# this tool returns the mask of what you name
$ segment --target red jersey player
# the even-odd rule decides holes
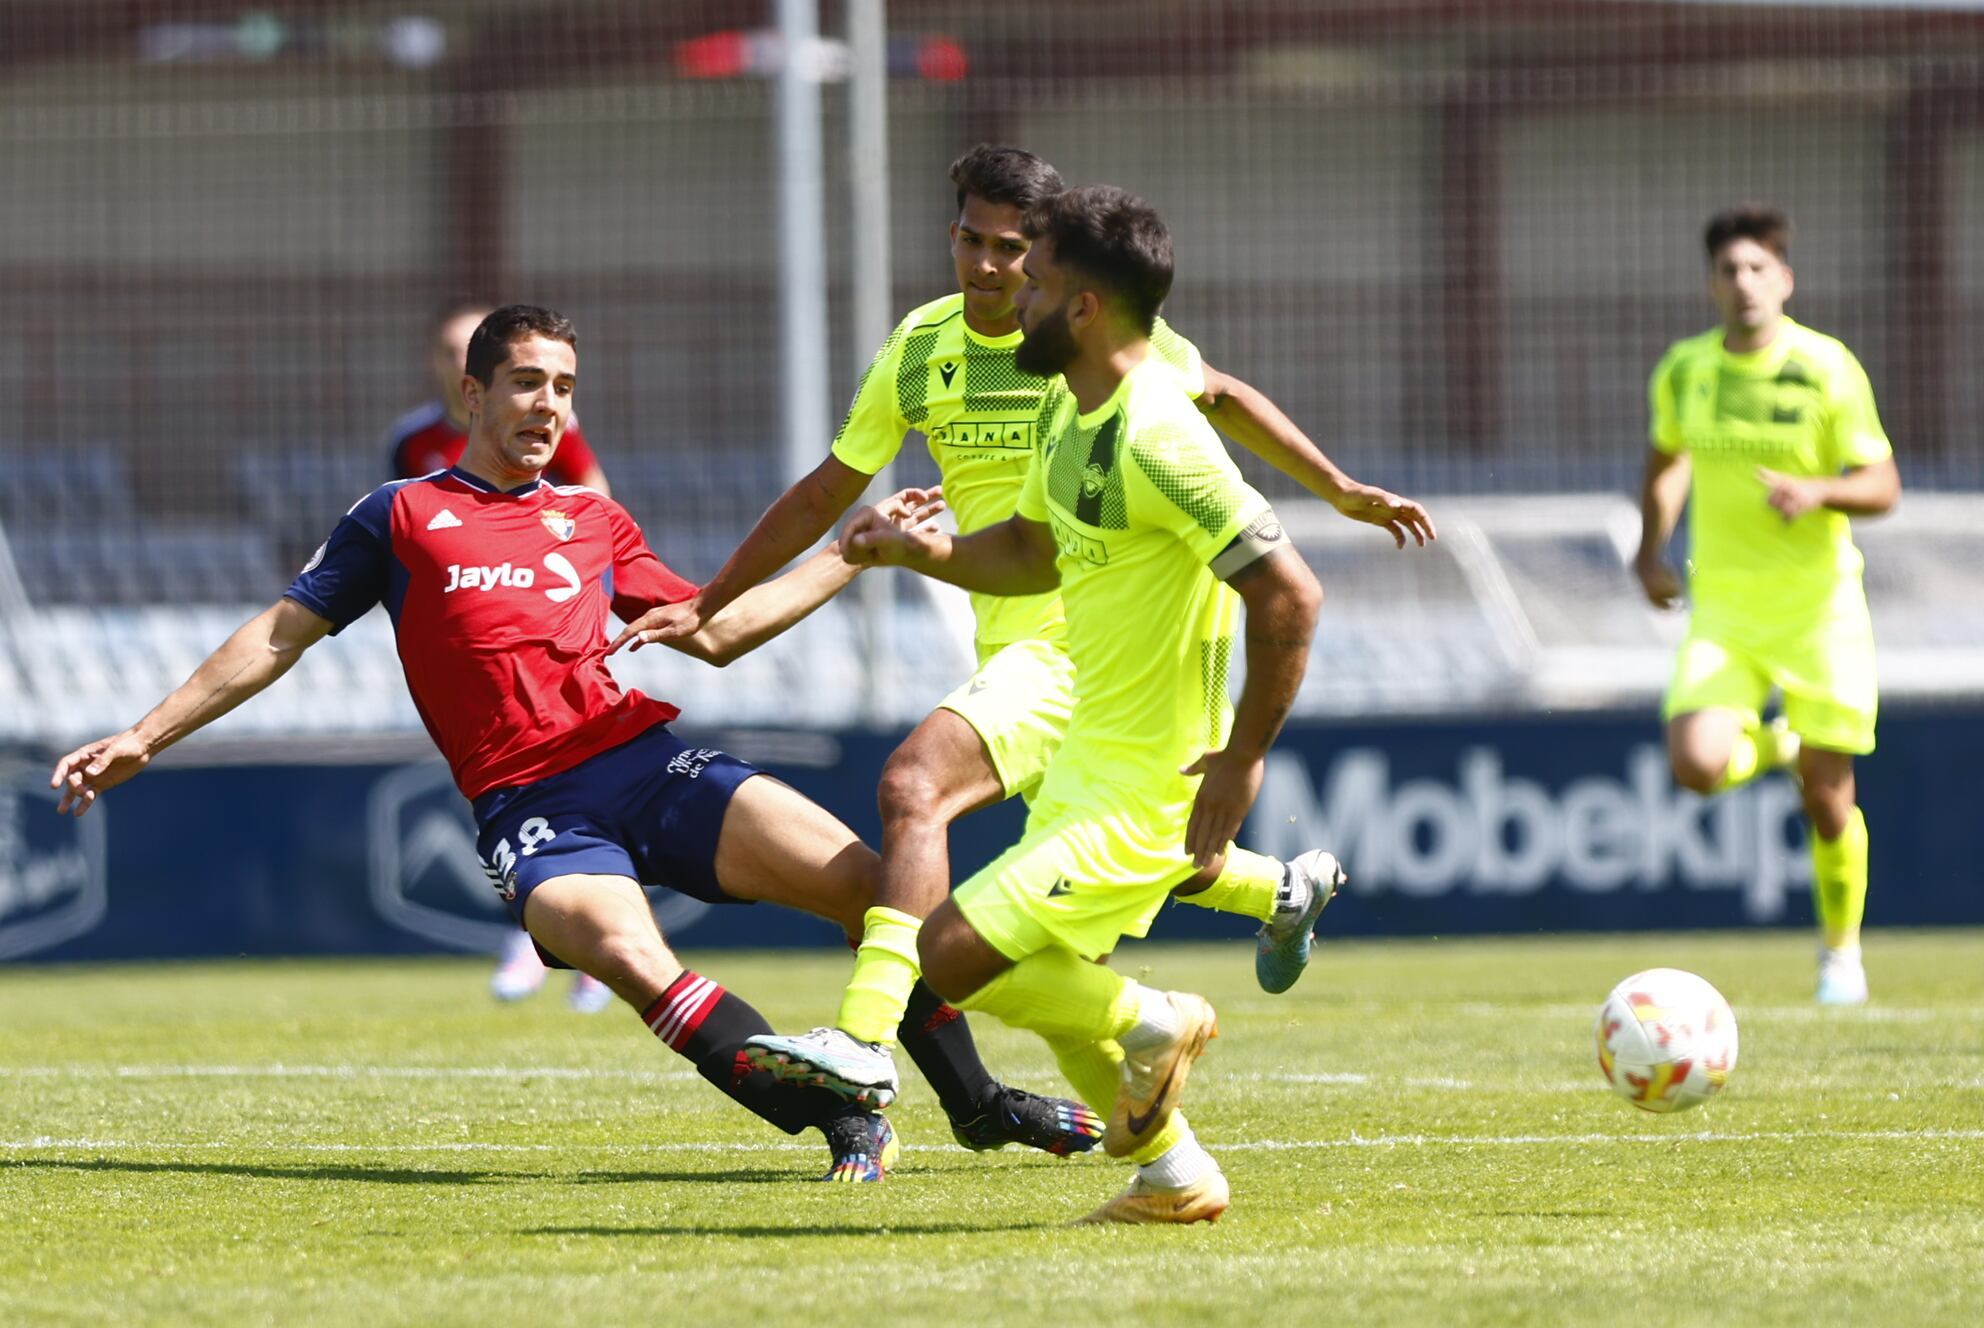
[[[742,1066],[744,1041],[771,1029],[746,1002],[678,962],[658,932],[643,885],[665,886],[714,903],[780,902],[836,921],[853,937],[872,898],[879,860],[837,819],[790,788],[717,749],[686,745],[668,729],[675,707],[619,687],[605,665],[608,607],[627,620],[696,591],[656,559],[630,516],[607,496],[541,479],[564,436],[577,383],[576,334],[562,316],[531,306],[505,306],[484,319],[468,345],[463,390],[471,425],[462,464],[417,480],[389,482],[354,505],[280,601],[242,627],[142,721],[64,756],[52,774],[62,810],[83,814],[104,791],[138,774],[155,754],[269,686],[310,646],[383,602],[392,616],[408,685],[423,719],[475,811],[484,868],[546,957],[595,976],[640,1012],[646,1025],[730,1097],[789,1133],[820,1127],[834,1152],[828,1180],[879,1180],[896,1149],[889,1124],[862,1104]],[[1088,1109],[998,1085],[979,1061],[964,1022],[924,987],[912,999],[900,1035],[959,1129],[981,1147],[1017,1141],[1058,1153],[1086,1150],[1101,1133]],[[783,577],[748,592],[672,647],[721,665],[791,626],[850,581],[854,572],[829,547]],[[910,489],[888,503],[905,523],[920,520],[932,497]],[[1005,1129],[987,1136],[988,1115]]]
[[[467,343],[478,325],[492,310],[486,303],[458,302],[447,306],[433,324],[428,366],[440,395],[402,415],[391,427],[387,444],[393,476],[414,479],[457,464],[466,448],[468,414],[461,387]],[[608,481],[575,418],[569,424],[559,448],[543,474],[553,483],[583,485],[609,494]]]
[[[477,326],[492,309],[485,303],[462,301],[446,306],[432,325],[427,365],[440,395],[395,420],[388,443],[393,476],[416,479],[453,466],[461,460],[466,444],[468,414],[461,387],[467,345]],[[547,971],[527,934],[519,930],[503,945],[488,985],[498,1000],[516,1001],[534,994],[544,983]],[[610,492],[605,476],[573,417],[544,476],[554,484],[581,484],[605,494]],[[572,1009],[594,1014],[612,1003],[612,991],[591,977],[578,972],[568,996]]]

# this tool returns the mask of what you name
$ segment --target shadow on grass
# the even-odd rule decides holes
[[[491,1171],[430,1170],[334,1165],[295,1166],[183,1161],[154,1162],[105,1159],[20,1159],[0,1161],[0,1174],[13,1168],[147,1174],[165,1173],[218,1175],[267,1178],[429,1185],[470,1185],[558,1178],[535,1173]]]
[[[619,1184],[797,1184],[817,1182],[817,1172],[805,1169],[744,1169],[689,1171],[588,1171],[572,1173],[501,1170],[431,1170],[350,1165],[292,1165],[186,1161],[143,1161],[95,1158],[71,1159],[0,1159],[0,1175],[10,1168],[141,1174],[202,1174],[279,1179],[424,1185],[472,1185],[518,1183],[550,1183],[574,1185]]]
[[[1067,1225],[1057,1221],[1004,1221],[962,1222],[892,1223],[883,1226],[835,1227],[804,1223],[783,1226],[698,1224],[694,1225],[571,1226],[527,1228],[517,1232],[521,1235],[562,1236],[585,1236],[609,1238],[648,1238],[671,1236],[730,1237],[743,1239],[786,1238],[810,1236],[834,1238],[886,1238],[910,1235],[961,1235],[1043,1230]]]

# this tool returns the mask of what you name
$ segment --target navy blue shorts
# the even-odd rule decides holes
[[[543,881],[568,874],[609,874],[630,877],[645,886],[661,886],[709,903],[749,903],[726,894],[717,883],[714,859],[727,806],[739,785],[761,771],[717,749],[687,746],[664,725],[656,725],[632,740],[594,756],[568,770],[530,784],[491,790],[472,801],[478,831],[477,850],[487,874],[520,923],[528,895]]]

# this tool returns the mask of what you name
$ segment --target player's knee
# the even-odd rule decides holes
[[[878,788],[878,807],[885,823],[909,820],[929,820],[939,817],[942,798],[942,782],[937,772],[911,752],[899,751],[886,763]]]
[[[1727,756],[1718,761],[1712,761],[1700,753],[1685,749],[1670,750],[1670,764],[1674,781],[1683,788],[1702,794],[1713,793],[1719,787],[1727,767]]]
[[[630,928],[600,933],[586,947],[589,953],[582,956],[559,956],[616,990],[652,987],[658,991],[666,987],[680,971],[680,965],[658,936]]]

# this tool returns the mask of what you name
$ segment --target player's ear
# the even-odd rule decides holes
[[[1102,308],[1100,297],[1092,289],[1081,289],[1069,306],[1068,320],[1072,328],[1083,329],[1101,318]]]
[[[464,407],[471,413],[479,413],[481,409],[483,385],[474,376],[464,373],[460,387]]]

